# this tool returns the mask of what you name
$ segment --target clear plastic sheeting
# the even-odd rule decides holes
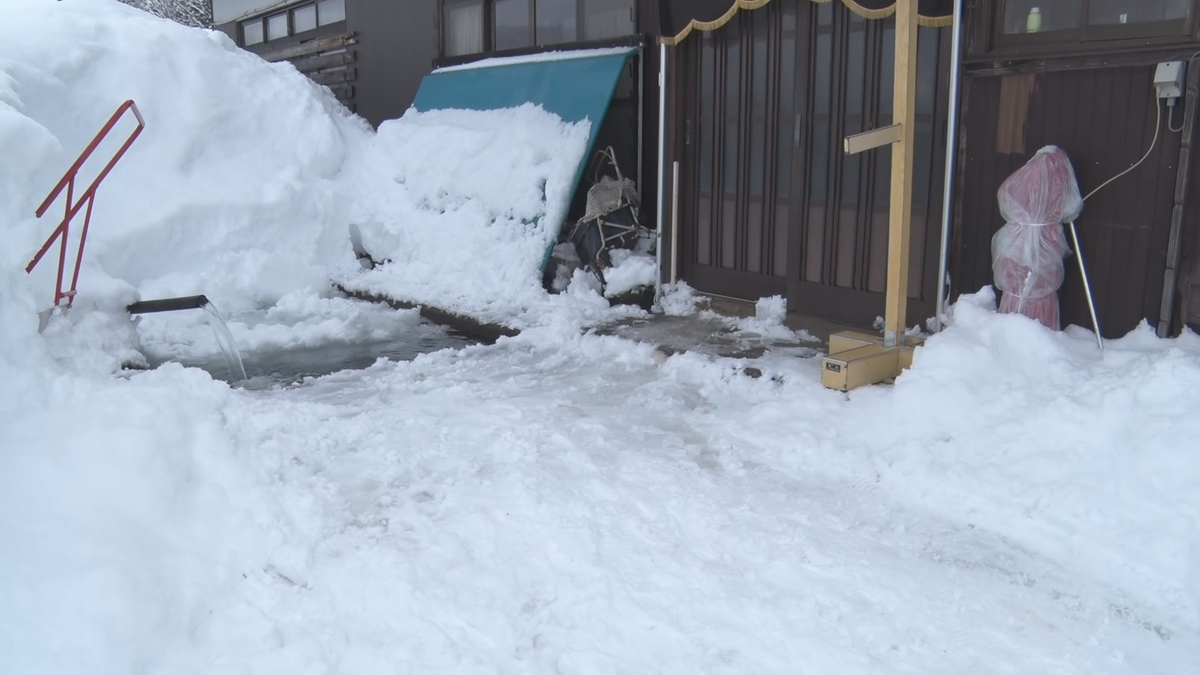
[[[1042,323],[1053,330],[1060,330],[1060,316],[1057,292],[1064,279],[1064,257],[1069,247],[1061,224],[1076,219],[1084,206],[1072,166],[1065,152],[1055,146],[1045,146],[1022,167],[1007,178],[998,190],[999,208],[1006,223],[992,238],[993,271],[995,284],[1002,294],[998,311],[1004,313],[1020,313]]]

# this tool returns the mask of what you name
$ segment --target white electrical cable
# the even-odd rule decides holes
[[[1162,127],[1162,104],[1155,90],[1153,98],[1156,108],[1156,120],[1155,131],[1150,146],[1139,160],[1123,171],[1110,178],[1083,197],[1084,202],[1103,188],[1119,178],[1127,174],[1144,162],[1154,149]],[[1097,343],[1102,352],[1104,348],[1098,321],[1095,311],[1093,299],[1074,223],[1072,220],[1068,225],[1074,242],[1077,257],[1091,315]]]
[[[1172,123],[1173,117],[1173,113],[1175,106],[1172,102],[1171,104],[1168,104],[1169,110],[1167,125],[1168,130],[1173,133],[1178,133],[1182,132],[1184,125],[1182,121],[1179,128],[1174,128]]]
[[[1172,123],[1174,107],[1174,99],[1171,100],[1167,124],[1168,130],[1173,133],[1178,133],[1182,132],[1185,123],[1183,121],[1178,129],[1174,128]],[[1197,52],[1190,56],[1187,62],[1189,69],[1198,55],[1200,57],[1200,52]],[[1186,90],[1185,92],[1185,99],[1186,97]]]
[[[1157,88],[1153,96],[1156,107],[1156,122],[1155,131],[1151,144],[1142,157],[1130,167],[1108,179],[1088,193],[1083,199],[1085,201],[1112,182],[1129,173],[1145,161],[1154,149],[1162,127],[1162,103],[1158,96]],[[1103,351],[1103,345],[1090,288],[1087,278],[1074,221],[1069,224],[1079,262],[1080,270],[1088,300],[1094,328],[1098,345]],[[1171,104],[1167,124],[1167,129],[1175,134],[1183,130],[1183,124],[1179,129],[1175,129],[1172,124],[1174,106]],[[1188,60],[1190,65],[1200,52],[1196,52]]]
[[[1127,174],[1144,162],[1152,152],[1155,146],[1161,130],[1161,113],[1162,105],[1157,96],[1157,91],[1154,97],[1156,105],[1156,124],[1154,136],[1150,145],[1145,154],[1135,163],[1128,168],[1107,180],[1088,193],[1083,199],[1085,201],[1097,192],[1119,178]]]

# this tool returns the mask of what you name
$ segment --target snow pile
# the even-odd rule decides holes
[[[758,299],[755,304],[755,313],[754,317],[738,318],[723,318],[723,320],[732,325],[738,332],[760,336],[769,340],[792,340],[806,342],[821,342],[805,330],[793,331],[784,324],[787,315],[786,300],[783,296],[776,295]],[[718,317],[717,313],[707,312],[714,317]]]
[[[688,283],[680,281],[673,284],[664,285],[661,303],[665,314],[669,316],[686,316],[696,312],[702,298]]]
[[[387,261],[369,272],[341,275],[337,281],[347,288],[449,309],[497,323],[505,323],[545,300],[540,277],[543,262],[569,207],[575,172],[586,150],[590,123],[568,124],[537,106],[530,104],[504,111],[445,110],[420,113],[411,110],[401,119],[383,123],[374,144],[340,178],[360,194],[354,215],[363,248],[375,261]]]
[[[127,344],[129,316],[92,306],[52,325],[39,337],[36,305],[26,277],[0,274],[0,489],[0,538],[5,542],[0,561],[0,647],[6,673],[116,673],[142,670],[166,653],[190,653],[186,638],[215,604],[219,605],[272,536],[259,526],[267,516],[263,494],[236,456],[234,438],[224,415],[230,392],[202,372],[171,366],[129,380],[111,379],[112,360]]]
[[[326,289],[330,270],[356,266],[347,238],[341,195],[333,181],[354,144],[369,141],[370,128],[340,107],[331,95],[289,67],[274,66],[238,49],[221,33],[189,29],[115,3],[92,0],[10,0],[0,34],[0,139],[9,157],[22,157],[0,169],[0,227],[7,247],[28,260],[63,211],[62,198],[40,222],[32,219],[33,209],[122,101],[134,99],[148,126],[98,190],[79,289],[92,294],[109,277],[122,280],[147,297],[204,293],[228,311],[266,306],[296,288]],[[127,116],[85,166],[79,183],[87,184],[132,130],[132,116]],[[39,295],[54,282],[35,276]],[[38,268],[49,273],[55,262],[52,255]],[[39,310],[53,303],[48,295],[39,298]]]
[[[611,251],[612,266],[604,271],[605,283],[604,292],[607,297],[614,297],[627,293],[653,287],[655,274],[657,268],[655,256],[642,251],[627,249],[616,249]]]
[[[1196,552],[1200,461],[1188,449],[1199,430],[1184,395],[1200,381],[1200,338],[1164,341],[1135,334],[1099,355],[1085,335],[1052,334],[1022,317],[995,315],[976,297],[954,307],[957,325],[918,352],[921,363],[891,387],[867,388],[847,396],[821,387],[816,360],[763,360],[758,380],[741,375],[740,363],[688,353],[660,359],[649,345],[579,334],[550,343],[540,329],[500,343],[327,377],[308,387],[272,392],[231,392],[199,373],[169,366],[122,381],[74,375],[45,355],[27,310],[3,295],[0,327],[23,351],[0,350],[7,387],[0,401],[6,447],[0,468],[0,531],[12,546],[0,562],[0,600],[13,610],[0,619],[0,649],[15,672],[374,672],[394,670],[473,672],[792,672],[796,664],[838,673],[1085,672],[1187,672],[1200,645]],[[1149,409],[1159,417],[1150,426],[1137,419]],[[58,405],[77,411],[65,426]]]
[[[953,309],[954,326],[916,354],[913,369],[897,381],[894,396],[881,397],[877,391],[861,395],[879,426],[849,436],[869,448],[897,479],[897,490],[932,505],[952,504],[961,517],[1070,566],[1098,582],[1112,583],[1133,597],[1161,598],[1164,611],[1187,626],[1200,627],[1200,455],[1191,449],[1200,434],[1200,417],[1194,414],[1193,393],[1200,390],[1200,337],[1190,333],[1173,340],[1159,340],[1147,324],[1099,353],[1091,333],[1066,334],[1042,329],[1032,321],[994,313],[991,292],[961,297]]]
[[[755,304],[755,318],[766,323],[782,323],[786,316],[786,299],[782,296],[777,295],[760,298]]]
[[[124,295],[159,297],[204,293],[228,315],[266,309],[292,293],[329,296],[332,282],[497,322],[527,324],[563,303],[549,300],[540,287],[542,261],[569,204],[572,179],[586,147],[589,123],[569,124],[533,105],[505,111],[414,111],[382,125],[378,134],[343,109],[330,94],[285,64],[270,64],[239,50],[221,33],[188,29],[104,0],[12,0],[0,37],[0,143],[24,160],[0,166],[0,228],[14,257],[32,256],[62,213],[62,197],[41,222],[30,216],[38,202],[122,100],[135,99],[146,121],[146,129],[99,189],[79,288],[83,294],[124,286]],[[84,167],[79,184],[87,184],[134,127],[128,115]],[[41,309],[51,305],[53,253],[34,275]],[[384,265],[364,273],[356,260],[352,242]]]

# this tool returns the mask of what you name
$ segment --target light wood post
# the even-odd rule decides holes
[[[913,155],[915,135],[915,110],[918,26],[917,0],[896,0],[895,62],[893,123],[901,126],[901,139],[892,146],[890,207],[887,280],[885,310],[884,345],[889,347],[903,344],[906,327],[911,231]]]
[[[848,155],[891,144],[892,150],[888,250],[887,285],[885,293],[885,322],[883,338],[857,333],[842,333],[831,336],[828,353],[823,362],[822,381],[826,387],[844,390],[892,379],[911,364],[914,350],[921,343],[921,339],[909,340],[905,338],[910,254],[914,140],[918,26],[917,0],[896,0],[895,76],[892,125],[848,137],[844,146]]]

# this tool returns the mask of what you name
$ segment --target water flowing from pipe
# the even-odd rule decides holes
[[[246,380],[247,376],[240,353],[235,345],[233,337],[221,315],[210,301],[202,306],[206,314],[207,322],[212,329],[225,359],[230,375],[230,379],[235,382]]]

